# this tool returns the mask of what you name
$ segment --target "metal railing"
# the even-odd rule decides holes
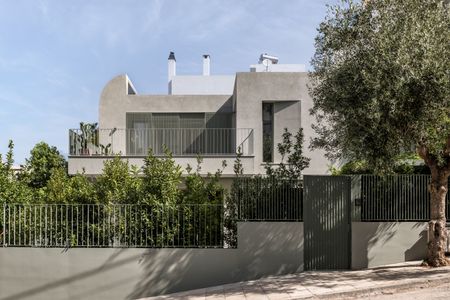
[[[224,247],[223,205],[203,204],[193,204],[179,205],[175,207],[161,206],[127,205],[116,204],[112,205],[92,204],[4,204],[3,211],[3,232],[2,245],[10,247],[147,247],[151,248],[162,247],[189,247],[220,248]]]
[[[83,133],[80,129],[73,129],[69,130],[69,153],[73,156],[97,156],[119,154],[133,156],[146,156],[150,147],[155,155],[163,155],[166,146],[175,156],[215,155],[220,156],[235,155],[240,150],[243,155],[253,155],[253,129],[241,128],[156,128],[131,129],[97,129],[95,132],[88,134]]]
[[[303,195],[302,182],[298,180],[279,179],[272,177],[263,177],[245,178],[240,178],[233,183],[234,187],[233,192],[236,199],[238,220],[245,221],[303,221]]]
[[[396,175],[380,177],[373,175],[361,175],[361,221],[428,221],[430,218],[430,194],[428,190],[428,186],[431,181],[430,175],[412,174],[414,175]],[[449,216],[450,211],[449,198],[449,194],[447,194],[447,200],[446,215]]]

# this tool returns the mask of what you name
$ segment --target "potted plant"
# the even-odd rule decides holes
[[[90,146],[92,145],[97,146],[98,142],[98,133],[97,135],[98,130],[97,125],[98,127],[98,123],[88,123],[80,122],[80,133],[77,138],[80,145],[80,154],[83,155],[90,155],[89,145]]]
[[[112,154],[109,152],[111,152],[110,147],[111,149],[111,143],[108,143],[106,146],[102,144],[100,144],[101,152],[102,155],[108,155]]]

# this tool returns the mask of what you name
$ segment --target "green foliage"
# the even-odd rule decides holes
[[[45,188],[39,190],[42,194],[40,197],[42,203],[69,204],[92,204],[99,203],[100,198],[97,197],[97,191],[93,182],[87,178],[84,173],[78,173],[72,176],[68,175],[65,169],[62,168],[52,169],[52,174]]]
[[[282,137],[282,142],[277,144],[278,151],[281,156],[281,161],[275,169],[271,164],[266,164],[265,168],[266,170],[266,175],[273,176],[277,178],[290,179],[300,179],[301,173],[303,170],[309,166],[310,158],[305,157],[303,154],[303,148],[302,150],[304,139],[303,130],[301,127],[294,137],[294,143],[292,140],[292,133],[289,132],[287,128],[285,128]]]
[[[233,168],[235,176],[232,181],[231,188],[225,199],[226,210],[224,223],[225,231],[225,241],[228,246],[229,247],[233,248],[237,247],[237,231],[238,209],[239,197],[241,190],[240,178],[242,178],[243,174],[243,168],[241,159],[243,154],[241,148],[239,147],[237,152],[236,157]]]
[[[185,179],[185,184],[186,188],[183,192],[183,203],[188,204],[223,204],[224,200],[225,190],[219,182],[224,168],[226,167],[226,161],[222,161],[222,169],[217,170],[214,175],[208,173],[206,177],[200,175],[202,159],[201,157],[197,157],[197,166],[195,172],[192,172],[192,167],[188,165],[187,170],[188,174]]]
[[[146,204],[159,204],[172,206],[179,202],[181,194],[180,191],[179,186],[181,182],[181,177],[182,171],[180,166],[176,164],[170,151],[166,147],[165,152],[165,157],[160,158],[155,156],[150,148],[148,155],[144,161],[144,165],[142,169],[143,176],[142,185],[142,202]]]
[[[80,122],[80,133],[77,137],[78,142],[80,143],[81,147],[82,154],[89,154],[88,151],[88,146],[91,145],[98,145],[98,123],[88,123]],[[102,149],[105,150],[107,149]]]
[[[223,241],[223,202],[226,192],[219,182],[225,164],[214,174],[209,174],[205,177],[200,176],[202,159],[198,159],[197,171],[189,173],[186,179],[186,190],[181,190],[181,167],[175,163],[170,152],[166,149],[166,157],[155,157],[150,150],[141,170],[117,156],[110,160],[105,161],[102,174],[96,179],[90,178],[84,172],[69,177],[65,164],[58,164],[57,149],[42,143],[36,145],[29,160],[25,174],[18,178],[11,168],[13,164],[13,143],[11,142],[5,163],[0,159],[0,203],[50,204],[106,204],[98,206],[76,206],[76,211],[63,206],[44,206],[40,209],[55,217],[58,213],[58,222],[53,222],[47,232],[55,239],[46,241],[38,240],[36,244],[47,243],[60,246],[63,237],[57,237],[65,228],[63,218],[77,219],[76,225],[89,231],[90,235],[110,245],[114,243],[121,245],[128,245],[133,242],[156,246],[177,245],[181,246],[204,245],[220,245]],[[76,236],[73,234],[63,243],[74,246],[77,242],[85,245],[88,241],[86,235]],[[102,224],[113,222],[115,237],[109,232],[102,231]],[[145,236],[145,240],[136,241],[138,232]],[[27,221],[23,218],[16,221],[25,227]],[[49,175],[43,172],[44,166],[49,166]],[[88,226],[85,217],[88,213],[91,218]],[[118,206],[113,208],[112,204],[130,204]],[[28,209],[30,217],[33,210]],[[131,204],[141,204],[136,207]],[[3,213],[1,209],[0,219]]]
[[[70,203],[71,193],[72,195],[71,186],[71,180],[67,174],[66,170],[62,168],[54,168],[51,175],[46,187],[46,200],[50,203],[56,203],[61,204],[66,203]]]
[[[0,153],[0,204],[5,203],[29,203],[33,201],[34,195],[33,190],[27,186],[24,182],[18,179],[18,175],[13,172],[12,168],[14,161],[14,143],[10,140],[8,144],[8,151],[6,155],[6,159],[4,162]]]
[[[331,167],[330,170],[332,175],[340,175],[363,174],[376,174],[375,170],[370,168],[367,162],[363,161],[351,161],[344,164],[341,168]],[[415,164],[414,161],[397,160],[392,168],[392,173],[397,174],[430,174],[430,170],[426,165],[420,164]]]
[[[46,186],[48,181],[52,175],[53,169],[61,168],[67,171],[67,162],[57,149],[56,147],[50,146],[44,142],[40,142],[32,149],[30,153],[31,155],[29,159],[26,159],[26,163],[24,167],[24,172],[21,173],[21,180],[25,181],[30,187],[35,188],[42,188]]]
[[[416,153],[410,152],[405,152],[395,158],[392,168],[392,173],[399,174],[430,174],[430,170],[427,166],[420,162],[420,157]],[[366,161],[362,160],[354,160],[346,163],[339,168],[334,167],[330,167],[331,175],[340,175],[363,174],[375,174],[376,172]]]
[[[134,204],[139,202],[139,196],[141,185],[141,179],[137,177],[137,171],[135,167],[130,167],[129,162],[120,158],[119,156],[115,156],[112,160],[105,161],[102,174],[97,178],[96,187],[99,201],[106,204],[111,203],[117,203]]]
[[[312,63],[313,71],[311,75],[311,95],[314,101],[312,112],[317,117],[318,125],[314,127],[319,136],[313,142],[312,147],[325,149],[331,158],[345,158],[349,160],[363,160],[378,173],[391,173],[396,159],[401,154],[417,147],[423,149],[421,157],[427,157],[428,162],[435,162],[441,166],[449,163],[448,139],[450,132],[450,78],[449,74],[450,58],[450,11],[441,0],[412,0],[406,1],[386,0],[366,1],[364,4],[347,0],[340,5],[331,7],[328,15],[319,27],[315,45],[316,50]]]

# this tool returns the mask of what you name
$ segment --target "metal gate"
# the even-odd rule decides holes
[[[328,270],[349,269],[351,260],[351,203],[350,199],[351,195],[351,178],[344,176],[308,176],[304,175],[304,231],[305,243],[304,254],[305,270]]]

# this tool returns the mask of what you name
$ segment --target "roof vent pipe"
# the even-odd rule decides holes
[[[168,82],[170,83],[174,76],[176,76],[176,60],[174,52],[170,52],[168,59]]]
[[[209,76],[210,74],[210,55],[206,54],[204,55],[203,56],[203,76]]]

